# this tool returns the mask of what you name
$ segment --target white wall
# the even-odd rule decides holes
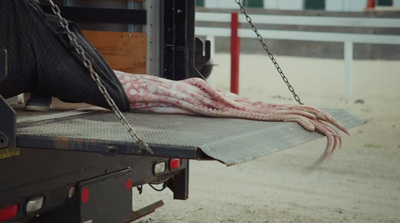
[[[368,0],[326,0],[326,11],[349,11],[356,12],[363,11],[366,7]],[[292,10],[303,10],[304,0],[264,0],[264,8],[267,9]],[[210,8],[219,8],[238,9],[237,3],[233,0],[205,0],[205,7]],[[400,0],[393,0],[393,7],[400,7]]]
[[[326,0],[326,11],[352,11],[356,12],[363,11],[366,7],[368,0]]]
[[[326,3],[326,11],[343,11],[344,7],[343,6],[344,0],[326,0],[325,5]]]
[[[283,10],[303,10],[304,8],[304,1],[302,0],[279,0],[278,5],[278,9]]]
[[[368,1],[369,0],[346,0],[345,2],[349,3],[348,4],[348,11],[364,11],[367,5]]]
[[[271,9],[288,10],[303,10],[303,5],[304,0],[264,0],[264,8],[267,9]]]
[[[269,9],[290,10],[303,10],[303,4],[304,0],[264,0],[264,8]],[[237,3],[233,0],[205,0],[205,7],[208,8],[223,8],[234,9],[238,9],[238,7]]]
[[[278,9],[278,0],[264,0],[264,8],[267,9]]]
[[[238,9],[239,7],[237,3],[233,0],[205,0],[205,7],[208,8],[221,8]]]

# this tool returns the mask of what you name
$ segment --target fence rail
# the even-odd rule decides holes
[[[305,41],[328,42],[342,42],[344,45],[344,60],[345,64],[344,79],[344,95],[349,98],[352,93],[352,76],[351,65],[353,58],[353,48],[354,43],[376,44],[385,44],[400,45],[400,35],[367,34],[311,31],[297,31],[275,30],[267,30],[263,29],[258,32],[266,39],[298,40]],[[400,19],[394,18],[346,18],[310,16],[290,16],[268,15],[251,15],[254,24],[292,25],[313,26],[346,27],[394,28],[400,28]],[[196,35],[205,36],[210,39],[217,37],[231,37],[231,28],[210,27],[196,26]],[[231,23],[231,14],[227,13],[218,13],[196,12],[196,21],[222,23]],[[255,38],[254,32],[249,28],[240,28],[237,35],[241,38]],[[244,16],[241,16],[238,21],[243,24],[247,22]]]
[[[394,18],[371,18],[349,17],[344,18],[338,17],[307,16],[295,16],[273,15],[263,15],[256,14],[250,16],[256,23],[261,24],[286,25],[293,25],[316,26],[325,26],[358,27],[367,27],[390,28],[400,28],[400,19]],[[196,21],[211,22],[231,22],[231,13],[218,13],[200,12],[196,12]],[[239,18],[239,23],[247,23],[246,19],[243,16]]]

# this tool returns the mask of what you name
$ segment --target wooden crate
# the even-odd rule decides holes
[[[146,33],[115,32],[101,31],[94,31],[84,30],[82,31],[85,36],[103,56],[109,64],[113,69],[138,74],[146,74],[146,52],[147,38]]]

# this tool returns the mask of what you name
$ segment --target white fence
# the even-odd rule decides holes
[[[265,39],[300,40],[326,42],[340,42],[344,44],[345,77],[344,82],[345,96],[350,98],[352,91],[351,87],[352,83],[352,76],[351,65],[353,58],[353,43],[380,44],[400,44],[400,35],[361,34],[329,32],[301,31],[269,30],[259,30],[259,32]],[[394,18],[349,18],[327,17],[297,16],[258,15],[250,15],[254,24],[268,24],[291,25],[317,26],[332,27],[366,27],[389,28],[400,28],[400,19]],[[216,37],[230,37],[231,32],[230,28],[202,27],[196,26],[196,35],[201,36],[207,36],[207,38],[212,40]],[[216,13],[196,12],[196,21],[211,22],[231,22],[231,14],[227,13]],[[239,31],[239,37],[244,38],[256,38],[254,32],[249,28],[240,28]],[[247,22],[244,16],[240,16],[239,21],[244,27]],[[216,47],[212,46],[213,50]]]
[[[364,11],[367,5],[368,0],[325,0],[325,6],[324,10],[327,11],[350,12],[360,12]],[[305,0],[263,0],[263,8],[269,10],[305,10],[304,6]],[[205,6],[207,8],[216,8],[233,9],[237,9],[237,5],[235,1],[231,0],[230,1],[224,0],[204,0]],[[400,7],[400,0],[392,0],[392,6],[385,6],[383,7],[378,5],[379,8],[391,9],[395,9]],[[247,6],[248,1],[242,2]],[[379,0],[376,2],[379,3]]]

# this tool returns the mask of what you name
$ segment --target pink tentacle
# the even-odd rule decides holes
[[[298,114],[304,116],[306,116],[312,119],[325,121],[333,125],[338,128],[342,131],[349,135],[349,133],[347,129],[328,113],[320,109],[313,107],[302,105],[285,105],[271,104],[254,100],[229,93],[224,93],[224,96],[228,97],[235,101],[240,102],[246,105],[250,108],[262,110],[264,109],[268,110],[272,109],[275,110],[284,111],[282,112],[290,111],[294,114]]]
[[[237,101],[232,100],[228,97],[224,97],[221,93],[213,88],[205,81],[201,79],[195,78],[191,78],[189,79],[183,80],[183,82],[188,83],[194,86],[198,87],[210,95],[213,99],[232,107],[234,107],[241,110],[245,110],[247,108],[240,103],[235,102]]]
[[[341,138],[338,132],[330,127],[321,122],[317,121],[313,121],[317,131],[321,133],[326,136],[327,140],[327,145],[325,150],[322,156],[318,159],[316,163],[314,163],[313,168],[315,168],[321,165],[323,161],[333,154],[333,153],[338,147],[340,148],[342,144]]]
[[[173,81],[152,76],[146,75],[133,75],[116,71],[116,74],[125,90],[129,100],[132,109],[143,111],[143,110],[160,113],[166,113],[193,114],[217,117],[239,118],[266,121],[291,121],[296,122],[308,131],[316,131],[326,136],[327,140],[327,144],[324,152],[315,165],[320,165],[322,161],[329,157],[342,142],[339,133],[326,123],[329,123],[348,134],[348,130],[329,114],[324,111],[314,107],[299,105],[283,105],[271,104],[254,100],[233,94],[216,90],[206,82],[200,79],[192,78],[181,81]]]

